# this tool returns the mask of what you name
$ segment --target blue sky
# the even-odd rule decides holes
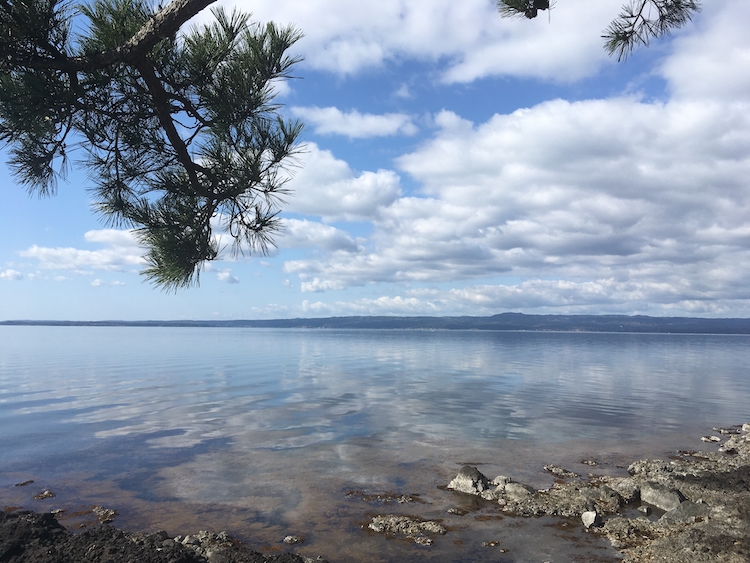
[[[600,35],[620,8],[620,0],[560,0],[551,14],[532,20],[500,18],[491,0],[381,0],[376,3],[335,0],[223,2],[252,12],[255,20],[292,23],[306,33],[294,50],[305,59],[295,68],[298,78],[279,86],[279,98],[285,113],[305,120],[304,148],[288,186],[294,190],[283,209],[285,231],[270,256],[221,257],[202,272],[200,286],[168,294],[146,283],[139,274],[142,252],[128,231],[108,229],[91,211],[85,171],[73,168],[53,199],[30,197],[0,165],[0,319],[221,319],[307,317],[350,315],[487,315],[508,311],[531,313],[642,314],[661,316],[750,317],[750,41],[744,25],[750,20],[750,3],[737,0],[708,3],[692,24],[619,63],[605,55]]]

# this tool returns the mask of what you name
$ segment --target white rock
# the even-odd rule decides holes
[[[602,524],[602,520],[599,514],[595,511],[586,511],[581,515],[582,522],[585,528],[588,529],[592,527],[600,527]]]

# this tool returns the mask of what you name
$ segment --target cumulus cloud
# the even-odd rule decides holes
[[[365,171],[357,175],[344,160],[336,159],[330,151],[321,149],[312,142],[306,148],[306,153],[300,157],[305,163],[288,184],[293,193],[285,207],[287,211],[323,217],[325,221],[343,220],[352,221],[374,219],[385,208],[393,203],[401,193],[399,176],[392,170]]]
[[[217,272],[217,279],[221,282],[232,284],[236,284],[240,283],[240,279],[232,274],[231,270],[228,269]]]
[[[435,117],[440,128],[433,140],[397,160],[400,169],[421,184],[421,195],[402,197],[380,210],[365,252],[287,261],[284,270],[299,275],[303,291],[323,291],[381,282],[439,283],[508,275],[559,280],[513,286],[524,294],[526,301],[504,288],[507,306],[545,307],[551,304],[629,301],[664,303],[700,303],[719,298],[740,300],[747,292],[743,281],[750,273],[750,129],[750,113],[745,105],[680,100],[667,103],[647,103],[631,98],[577,102],[551,101],[476,125],[446,111]],[[544,287],[551,297],[545,301],[537,287]]]
[[[8,269],[4,271],[0,271],[0,279],[8,280],[13,281],[17,281],[23,279],[23,274],[15,270],[11,269]]]
[[[391,61],[398,61],[410,58],[448,63],[442,79],[449,82],[466,82],[492,75],[515,75],[569,81],[591,74],[606,61],[607,57],[602,47],[601,32],[620,9],[620,0],[581,0],[561,6],[550,14],[551,22],[545,17],[529,20],[508,19],[500,17],[493,2],[485,0],[433,0],[426,2],[399,0],[382,0],[376,3],[339,0],[308,0],[304,2],[289,0],[255,0],[251,3],[225,0],[224,5],[236,5],[251,11],[258,20],[294,24],[306,33],[298,48],[305,56],[305,64],[343,74],[353,73]]]
[[[132,232],[126,230],[104,229],[85,232],[84,237],[86,241],[105,245],[105,249],[95,250],[83,250],[71,247],[63,247],[51,248],[34,245],[27,249],[19,252],[21,256],[38,260],[41,269],[84,271],[94,270],[117,271],[129,270],[143,265],[143,248],[139,246]]]
[[[619,281],[612,278],[582,281],[536,279],[513,284],[475,285],[447,290],[429,289],[407,290],[401,295],[331,301],[304,301],[298,310],[288,313],[297,316],[398,315],[473,315],[478,316],[495,314],[499,311],[532,311],[539,314],[630,314],[734,316],[750,314],[745,295],[711,295],[698,292],[682,294],[683,287],[657,281]]]
[[[330,252],[337,252],[354,253],[361,250],[357,242],[346,232],[337,228],[312,221],[293,219],[283,219],[282,233],[277,240],[278,246],[282,248],[311,248],[315,247]]]
[[[741,0],[729,0],[721,3],[704,3],[704,12],[698,32],[681,36],[675,42],[675,53],[664,62],[661,69],[662,74],[669,81],[674,97],[695,99],[706,98],[719,99],[727,102],[750,101],[750,40],[748,40],[747,23],[750,19],[750,4]]]
[[[395,134],[412,135],[416,133],[417,129],[410,116],[400,113],[390,113],[382,115],[364,114],[354,110],[345,113],[334,107],[291,107],[291,112],[313,126],[316,133],[323,135],[333,134],[342,135],[352,138],[364,138],[397,135]]]

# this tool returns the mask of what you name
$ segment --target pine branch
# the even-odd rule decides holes
[[[52,50],[42,54],[35,52],[23,52],[19,53],[3,52],[3,64],[16,69],[20,67],[39,70],[57,70],[71,73],[83,71],[88,72],[108,67],[117,63],[133,63],[141,59],[166,37],[172,37],[182,25],[216,0],[175,0],[158,12],[132,37],[116,47],[83,55],[70,57]],[[7,0],[3,0],[0,4],[0,9],[12,16],[14,6]]]
[[[693,19],[694,14],[701,10],[700,2],[692,0],[633,0],[631,4],[623,6],[622,10],[618,16],[610,25],[602,37],[606,40],[605,48],[610,55],[617,55],[618,62],[624,59],[639,45],[648,46],[651,40],[667,35],[674,29],[681,27]]]
[[[198,171],[203,169],[193,161],[184,142],[177,131],[172,118],[167,95],[149,60],[144,60],[136,67],[144,80],[153,99],[155,109],[161,125],[170,143],[177,154],[179,160],[186,172],[194,192],[208,199],[213,199],[214,195],[203,187],[198,176]]]

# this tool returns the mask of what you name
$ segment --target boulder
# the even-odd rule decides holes
[[[620,495],[625,503],[628,504],[638,501],[640,498],[640,487],[634,479],[627,477],[622,478],[610,478],[607,483],[611,489],[612,489]]]
[[[641,500],[667,512],[676,508],[686,499],[679,490],[666,487],[657,483],[647,482],[641,486],[640,492]]]
[[[710,513],[710,509],[708,505],[704,503],[697,503],[687,500],[682,502],[675,508],[666,512],[659,520],[660,523],[670,524],[677,523],[690,523],[694,522],[699,518],[705,518]]]
[[[535,489],[529,486],[519,483],[511,482],[504,485],[504,495],[511,500],[521,500],[537,492]]]
[[[455,478],[448,484],[448,488],[450,489],[469,494],[478,495],[490,488],[489,481],[476,467],[466,465],[462,467]]]

